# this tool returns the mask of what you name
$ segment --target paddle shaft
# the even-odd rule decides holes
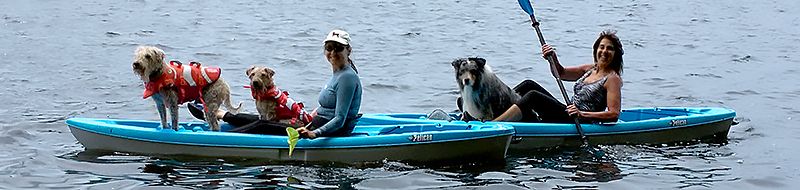
[[[570,99],[567,94],[559,73],[557,66],[559,63],[555,52],[553,52],[546,57],[550,65],[551,73],[555,79],[558,85],[562,95],[565,101],[566,105],[571,105],[572,103]],[[540,24],[533,14],[530,14],[530,18],[532,22],[532,26],[535,30],[537,34],[539,41],[542,46],[546,44],[545,40],[539,27],[539,23]],[[588,139],[584,134],[581,126],[579,121],[577,117],[573,117],[575,123],[576,129],[581,138],[584,145],[588,145]]]

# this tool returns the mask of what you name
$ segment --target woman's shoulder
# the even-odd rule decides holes
[[[351,71],[344,72],[339,75],[337,79],[337,83],[351,83],[360,84],[360,78],[357,73],[353,72]]]
[[[606,79],[605,86],[611,85],[622,86],[622,79],[620,75],[614,72],[611,72],[605,76]]]
[[[358,80],[359,78],[358,74],[351,70],[347,70],[349,71],[342,72],[339,77],[340,80],[344,79],[345,80]]]
[[[614,72],[611,72],[605,76],[609,79],[619,80],[621,81],[622,79],[620,75],[618,73]]]
[[[580,70],[584,72],[584,73],[589,71],[593,69],[594,69],[595,65],[594,63],[586,63],[588,64],[584,64],[576,66]]]

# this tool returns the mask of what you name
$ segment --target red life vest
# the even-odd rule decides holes
[[[147,98],[158,92],[162,89],[169,88],[173,88],[176,90],[178,97],[178,103],[181,104],[190,101],[199,100],[203,103],[205,108],[205,103],[201,96],[203,88],[216,81],[219,79],[221,73],[221,69],[217,67],[201,67],[201,64],[197,62],[190,62],[188,66],[183,66],[181,62],[177,61],[170,61],[167,67],[163,68],[162,74],[158,79],[145,83],[145,89],[143,94],[143,98]]]
[[[290,125],[296,125],[298,121],[302,121],[303,123],[307,124],[311,122],[313,118],[304,110],[304,106],[302,102],[297,102],[290,98],[289,97],[289,93],[286,91],[281,91],[276,87],[274,86],[269,89],[258,91],[251,87],[251,93],[254,99],[261,101],[262,100],[271,100],[276,102],[277,104],[275,108],[276,112],[276,117],[275,119],[279,120],[290,119]]]

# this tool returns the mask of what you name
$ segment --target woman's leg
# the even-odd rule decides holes
[[[311,122],[307,129],[312,130],[314,130],[328,123],[331,120],[318,116],[314,117],[313,117]]]
[[[280,135],[286,135],[285,129],[288,125],[276,122],[260,120],[260,116],[255,114],[240,113],[236,114],[232,114],[228,112],[220,110],[218,110],[214,113],[217,114],[217,118],[222,118],[223,121],[236,127],[226,132],[231,132],[255,134]],[[188,108],[192,115],[199,119],[203,119],[202,107],[196,104],[192,105],[191,102]]]
[[[494,121],[520,121],[523,119],[524,115],[519,107],[515,104],[514,103],[511,107],[502,114],[493,120]]]
[[[251,114],[243,113],[233,114],[219,110],[218,110],[218,114],[220,114],[219,112],[223,112],[224,116],[221,117],[223,121],[231,125],[236,126],[242,126],[250,124],[260,120],[260,116],[255,114]]]
[[[533,108],[531,106],[523,105],[518,104],[528,104],[542,98],[553,97],[543,87],[534,81],[530,80],[525,80],[520,83],[514,87],[514,91],[519,94],[523,98],[513,105],[501,115],[494,119],[494,121],[514,121],[535,122],[539,120],[536,115],[531,109]],[[524,96],[532,92],[539,92],[535,95]],[[459,97],[459,109],[461,108],[460,101],[461,100]]]
[[[259,115],[242,113],[236,114],[230,114],[229,112],[218,110],[214,112],[217,116],[217,118],[221,118],[224,122],[226,122],[234,126],[244,126],[260,119]],[[190,113],[196,118],[201,120],[205,120],[204,118],[203,105],[197,102],[192,103],[188,103],[187,107]]]
[[[522,96],[522,97],[517,103],[513,105],[501,115],[494,119],[494,121],[513,121],[534,122],[539,121],[539,117],[545,122],[556,122],[564,119],[560,116],[560,112],[566,114],[566,107],[555,99],[547,90],[533,80],[524,80],[521,83],[514,87],[514,91]],[[461,99],[460,97],[457,101],[460,110],[461,108]]]
[[[537,91],[530,91],[524,95],[518,103],[519,109],[524,111],[529,110],[535,111],[538,115],[542,122],[553,123],[566,123],[572,121],[572,120],[568,115],[566,111],[566,105],[565,105],[554,98],[550,95]],[[529,114],[533,114],[532,112]]]
[[[252,134],[279,135],[286,135],[286,131],[285,128],[290,126],[282,123],[270,121],[260,120],[254,121],[254,122],[226,131],[229,132],[245,133]]]
[[[547,96],[554,98],[549,92],[540,85],[534,81],[532,80],[525,80],[521,82],[521,83],[514,87],[514,91],[520,95],[523,96],[529,92],[534,91],[540,92],[541,93]]]

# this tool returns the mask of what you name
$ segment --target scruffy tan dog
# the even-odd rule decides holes
[[[250,85],[252,95],[255,100],[256,107],[262,120],[274,121],[284,123],[296,127],[301,127],[311,122],[312,118],[304,109],[304,105],[300,102],[297,102],[290,98],[288,92],[279,90],[274,83],[273,77],[276,71],[266,67],[260,67],[252,66],[245,72],[251,81]]]
[[[134,73],[139,76],[145,84],[145,90],[143,98],[152,97],[156,104],[157,109],[161,119],[162,127],[167,128],[166,109],[169,109],[172,123],[172,129],[178,130],[178,105],[190,101],[198,101],[203,102],[204,106],[205,119],[212,130],[216,131],[220,130],[218,119],[214,113],[223,103],[229,112],[234,113],[238,113],[242,103],[240,102],[238,107],[234,108],[231,104],[229,87],[220,75],[221,69],[216,67],[203,67],[200,63],[194,62],[187,64],[183,64],[177,61],[164,62],[165,54],[163,50],[153,46],[139,46],[136,50],[132,65]]]

